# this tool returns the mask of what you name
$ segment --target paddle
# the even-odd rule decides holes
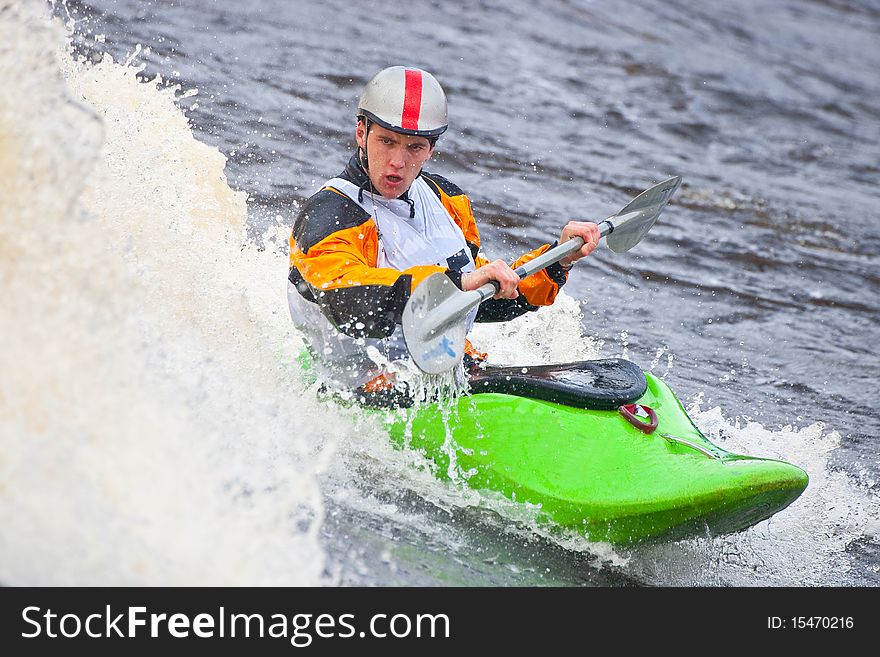
[[[444,273],[437,273],[427,278],[416,288],[404,309],[402,316],[403,335],[410,354],[417,366],[426,373],[437,374],[451,370],[463,359],[467,316],[471,310],[496,293],[500,287],[496,281],[491,281],[478,289],[464,292],[458,289]],[[599,223],[600,236],[605,238],[610,249],[617,253],[626,252],[640,242],[650,229],[681,182],[681,176],[676,176],[654,186],[638,195],[618,213]],[[555,247],[514,270],[521,279],[539,271],[575,252],[583,246],[583,240],[577,237]]]

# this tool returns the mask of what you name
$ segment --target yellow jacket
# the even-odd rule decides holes
[[[360,205],[338,190],[326,186],[305,202],[295,222],[290,241],[290,281],[306,301],[317,304],[331,323],[342,332],[353,337],[383,338],[393,332],[411,292],[427,277],[437,272],[444,272],[460,287],[461,273],[453,269],[431,264],[400,270],[376,267],[380,239],[374,220]],[[520,295],[517,299],[488,300],[481,305],[476,318],[478,322],[507,321],[539,307],[552,304],[567,275],[558,263],[522,280],[518,288]],[[428,183],[463,234],[477,268],[490,262],[480,252],[480,237],[469,199],[459,188],[441,176],[422,171],[421,176]],[[363,188],[369,180],[354,155],[340,177]],[[546,244],[516,259],[512,266],[516,267],[547,251],[552,245]]]

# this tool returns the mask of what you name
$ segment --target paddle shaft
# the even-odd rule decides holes
[[[476,290],[460,291],[443,272],[426,278],[412,293],[401,314],[401,324],[408,351],[418,367],[426,373],[439,374],[450,370],[461,362],[466,342],[467,318],[482,302],[494,296],[500,288],[499,282],[492,280]],[[607,246],[615,253],[624,253],[638,244],[652,227],[670,198],[680,185],[682,177],[674,176],[644,191],[630,201],[621,211],[598,224],[600,237],[605,237]],[[521,280],[575,253],[583,247],[584,241],[578,236],[551,249],[513,270]]]
[[[434,309],[433,314],[444,319],[435,326],[426,326],[422,335],[426,337],[444,330],[457,321],[485,300],[495,295],[500,288],[499,282],[493,280],[474,290],[462,293],[445,301]],[[522,279],[544,269],[577,251],[583,246],[584,242],[582,238],[576,237],[549,250],[515,269],[514,272]],[[626,219],[628,215],[623,215],[610,218],[599,223],[600,239],[612,233],[614,229],[611,219]]]
[[[583,246],[584,242],[582,238],[576,237],[551,249],[515,269],[514,273],[522,279],[544,269],[577,251]],[[476,290],[480,295],[480,301],[487,299],[497,293],[500,287],[497,281],[490,281]],[[599,223],[600,239],[613,232],[614,226],[610,219]]]

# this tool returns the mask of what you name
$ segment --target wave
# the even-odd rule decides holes
[[[0,356],[0,482],[0,582],[16,585],[119,585],[314,584],[324,582],[324,552],[319,540],[323,503],[316,477],[333,446],[315,438],[327,412],[303,399],[290,403],[302,392],[291,365],[300,345],[283,310],[286,263],[276,250],[257,250],[245,239],[246,195],[230,188],[224,176],[225,158],[218,150],[198,141],[177,102],[184,92],[157,79],[141,80],[139,67],[104,56],[97,64],[75,59],[68,46],[70,35],[39,3],[2,2],[0,8],[0,215],[0,277],[6,294],[0,324],[5,345]]]

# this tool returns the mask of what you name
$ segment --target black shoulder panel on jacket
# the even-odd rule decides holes
[[[357,204],[346,196],[330,189],[323,189],[306,200],[295,221],[293,231],[293,237],[298,247],[305,253],[313,246],[336,231],[360,225],[369,219],[370,215]]]
[[[410,274],[402,274],[392,286],[382,285],[364,285],[323,290],[311,289],[315,299],[328,319],[335,327],[348,336],[355,337],[383,338],[391,335],[400,321],[403,309],[410,296],[411,278]]]
[[[457,196],[465,194],[458,186],[441,176],[423,171],[421,174],[424,178],[450,196]],[[435,193],[440,196],[439,192],[435,188]]]
[[[528,312],[537,310],[539,307],[528,303],[525,299],[524,295],[520,294],[516,299],[490,299],[480,305],[475,320],[477,322],[486,323],[508,321],[520,316]]]

